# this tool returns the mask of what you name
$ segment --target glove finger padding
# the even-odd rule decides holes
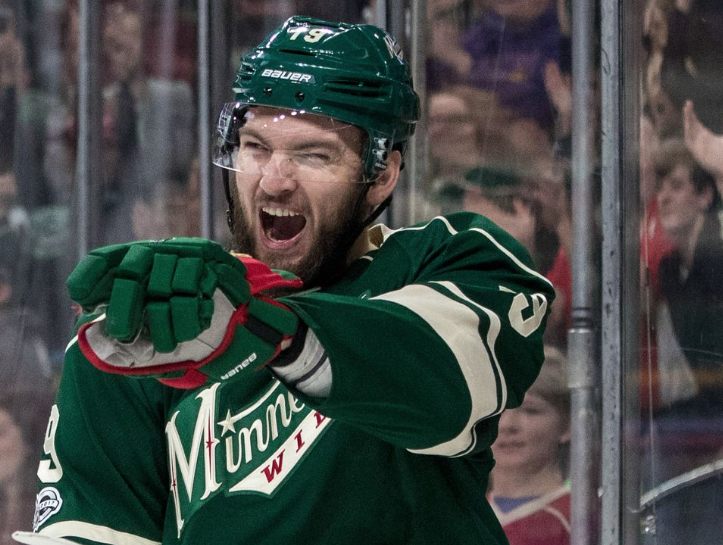
[[[160,243],[142,242],[95,251],[81,262],[67,282],[72,297],[85,308],[107,304],[106,315],[81,327],[78,337],[81,350],[95,366],[107,372],[136,376],[152,376],[171,386],[189,388],[200,386],[210,377],[215,380],[227,380],[238,377],[243,369],[260,367],[275,358],[284,343],[292,339],[298,327],[298,319],[292,311],[263,293],[273,289],[300,289],[302,281],[288,273],[281,274],[247,256],[229,254],[218,244],[200,239],[171,239]],[[96,286],[89,285],[89,279],[98,282]]]
[[[66,283],[71,299],[76,302],[85,310],[93,310],[97,305],[108,303],[118,267],[132,245],[126,244],[118,244],[94,250],[81,260],[72,272]]]
[[[130,342],[140,334],[144,321],[153,323],[155,327],[153,335],[158,350],[170,353],[178,343],[193,338],[209,326],[213,308],[213,293],[218,285],[223,285],[233,302],[237,305],[248,300],[250,293],[245,277],[246,267],[216,243],[202,239],[188,238],[177,238],[164,241],[145,241],[111,246],[92,251],[73,271],[67,281],[70,296],[87,312],[93,312],[105,305],[107,334],[122,342]]]

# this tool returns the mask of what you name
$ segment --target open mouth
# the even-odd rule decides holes
[[[287,209],[278,208],[264,207],[260,213],[261,222],[264,233],[271,240],[275,242],[283,242],[292,240],[302,232],[306,224],[306,219],[303,215]]]

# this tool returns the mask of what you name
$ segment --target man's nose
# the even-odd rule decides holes
[[[290,192],[297,188],[298,183],[292,158],[283,153],[275,152],[262,170],[259,185],[263,191],[272,196],[277,196],[285,192]]]

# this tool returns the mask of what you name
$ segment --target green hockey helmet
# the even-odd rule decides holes
[[[235,102],[225,105],[218,121],[213,163],[234,171],[238,152],[238,132],[249,109],[254,106],[264,106],[284,109],[293,115],[302,114],[321,115],[361,129],[367,136],[361,159],[365,180],[372,181],[377,173],[386,168],[386,160],[390,151],[396,149],[404,153],[408,141],[413,132],[420,113],[419,98],[413,88],[410,74],[397,42],[385,31],[373,25],[331,22],[307,17],[294,16],[267,36],[261,44],[243,57],[234,84]]]

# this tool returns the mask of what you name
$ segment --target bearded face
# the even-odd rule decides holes
[[[267,238],[284,237],[284,227],[272,227],[276,222],[280,223],[284,221],[276,219],[284,216],[274,216],[260,207],[260,210],[247,210],[242,206],[235,206],[233,216],[234,221],[233,234],[234,250],[251,255],[263,261],[273,268],[292,272],[301,278],[307,287],[319,283],[324,272],[334,270],[342,265],[345,257],[353,242],[349,236],[363,219],[361,212],[356,206],[357,199],[352,197],[339,204],[343,208],[334,210],[327,221],[321,222],[304,234],[309,239],[308,251],[305,255],[294,252],[285,253],[282,248],[270,248],[262,242],[263,237],[258,235],[259,224]],[[276,234],[271,234],[276,229]]]
[[[232,195],[235,202],[233,235],[235,250],[249,254],[274,268],[290,271],[302,278],[307,286],[324,280],[323,276],[343,263],[361,221],[370,214],[370,206],[366,203],[360,156],[363,138],[361,130],[321,116],[282,116],[279,109],[260,107],[252,109],[239,133],[239,148],[235,163],[235,182],[232,186]]]

